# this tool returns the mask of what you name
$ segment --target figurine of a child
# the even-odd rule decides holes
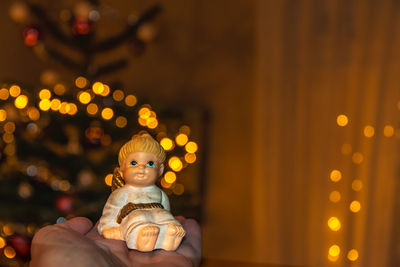
[[[174,218],[170,212],[170,207],[167,195],[159,188],[155,184],[157,178],[161,176],[164,170],[165,152],[159,143],[146,133],[135,137],[121,147],[118,159],[120,168],[114,171],[113,184],[113,191],[109,197],[104,207],[102,216],[98,225],[98,230],[105,238],[112,239],[125,240],[128,248],[143,251],[151,251],[157,249],[172,250],[176,250],[185,234],[185,232],[180,223]]]

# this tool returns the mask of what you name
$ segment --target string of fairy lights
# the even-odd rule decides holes
[[[344,143],[341,147],[341,153],[346,156],[350,156],[353,164],[360,165],[364,160],[364,153],[357,151],[353,151],[352,145],[348,143]],[[343,253],[339,244],[330,244],[327,259],[332,262],[337,262]],[[332,216],[328,219],[327,224],[329,228],[332,232],[337,232],[342,228],[341,217],[337,216]],[[341,191],[335,189],[330,192],[329,197],[330,202],[335,205],[341,202],[342,196]],[[362,205],[360,201],[354,198],[348,205],[349,211],[354,214],[356,214],[360,212]],[[342,171],[335,169],[330,172],[330,180],[334,185],[341,181],[343,177]],[[359,259],[359,250],[356,248],[351,248],[347,252],[346,259],[353,263]],[[349,118],[345,114],[341,114],[336,117],[336,122],[339,127],[346,127],[349,123]],[[363,187],[363,183],[362,179],[354,178],[351,183],[351,187],[354,192],[360,192]],[[366,125],[363,129],[363,134],[365,138],[373,138],[375,134],[375,128],[371,125]],[[388,138],[395,136],[395,128],[391,125],[385,125],[383,129],[383,135]],[[400,103],[398,107],[400,110]]]
[[[156,133],[156,138],[164,149],[168,152],[166,161],[169,167],[159,182],[168,194],[182,195],[185,190],[184,185],[178,182],[179,173],[189,165],[195,163],[197,158],[198,144],[190,139],[190,126],[182,125],[174,136],[168,136],[166,126],[159,123],[156,113],[149,104],[144,104],[140,108],[136,107],[138,101],[135,95],[126,93],[119,89],[113,90],[107,84],[97,81],[91,84],[86,78],[81,76],[76,78],[74,84],[76,88],[67,88],[66,84],[58,83],[51,88],[43,88],[35,95],[16,84],[0,87],[0,99],[3,103],[0,107],[0,129],[1,139],[4,146],[3,153],[5,157],[5,165],[17,166],[17,171],[41,182],[45,183],[55,191],[71,192],[75,190],[76,185],[71,184],[68,180],[53,174],[49,168],[38,163],[19,161],[16,155],[16,128],[18,123],[23,122],[27,125],[26,132],[32,135],[36,135],[41,131],[40,118],[47,112],[57,112],[64,116],[75,116],[80,112],[85,112],[88,116],[113,123],[119,128],[125,128],[128,123],[128,118],[122,115],[117,114],[112,105],[107,105],[107,101],[97,101],[112,96],[113,101],[124,104],[128,108],[137,108],[137,120],[138,124]],[[0,248],[7,259],[14,259],[17,254],[13,246],[7,243],[7,239],[11,237],[16,233],[31,237],[41,226],[31,224],[27,225],[16,223],[6,223],[0,222]],[[22,198],[29,198],[33,192],[32,186],[26,182],[21,182],[18,187],[18,195]],[[79,180],[79,184],[90,183],[91,175],[84,173]],[[77,91],[73,100],[64,101],[63,96],[72,91]],[[111,136],[104,135],[101,141],[103,145],[109,145],[111,141]],[[110,173],[105,176],[104,181],[107,186],[111,186],[112,174]],[[184,150],[184,155],[179,156],[173,151],[177,146]],[[89,137],[97,132],[93,129],[87,129],[84,134]]]

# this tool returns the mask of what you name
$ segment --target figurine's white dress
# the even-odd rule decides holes
[[[151,224],[157,225],[160,229],[157,241],[154,249],[160,249],[165,236],[165,231],[169,224],[181,225],[177,220],[176,221],[170,212],[170,207],[168,197],[161,189],[154,185],[143,187],[136,187],[129,185],[124,185],[111,193],[104,207],[102,216],[97,227],[100,234],[104,228],[111,227],[120,226],[122,238],[126,241],[128,248],[137,249],[136,242],[137,231],[142,227]],[[164,208],[142,209],[133,210],[122,220],[121,224],[117,224],[117,218],[121,208],[130,202],[135,204],[140,203],[161,203]]]

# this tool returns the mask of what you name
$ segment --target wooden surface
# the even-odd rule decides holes
[[[284,265],[269,264],[240,261],[221,260],[215,259],[203,259],[201,266],[202,267],[230,267],[244,267],[242,266],[249,267],[306,267],[304,266]]]

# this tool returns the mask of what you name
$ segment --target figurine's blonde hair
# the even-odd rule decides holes
[[[165,162],[166,154],[162,146],[147,133],[136,135],[129,141],[122,146],[119,152],[118,160],[120,168],[124,163],[129,154],[137,152],[146,152],[155,155],[161,162]],[[125,182],[121,176],[119,170],[119,168],[115,168],[113,177],[112,182],[112,190],[116,189],[123,186]]]

